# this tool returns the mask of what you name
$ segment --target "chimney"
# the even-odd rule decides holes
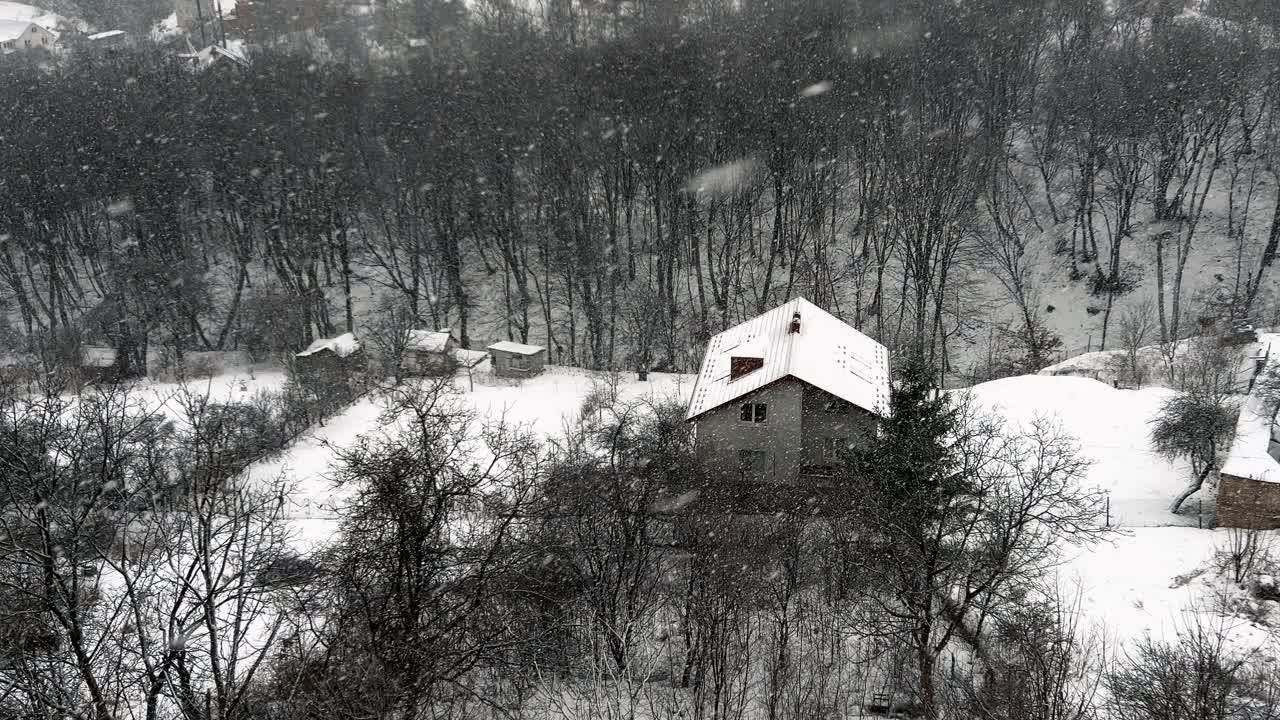
[[[800,314],[797,310],[794,314],[788,329],[788,334],[799,334],[801,326],[801,319]]]

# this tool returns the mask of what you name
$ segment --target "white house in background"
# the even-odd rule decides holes
[[[709,342],[693,393],[686,420],[695,424],[696,451],[708,469],[744,482],[788,484],[833,476],[844,449],[875,434],[879,419],[888,413],[890,385],[888,349],[803,298],[796,298],[714,336]]]
[[[42,49],[52,52],[56,49],[56,36],[45,28],[33,22],[27,21],[0,20],[0,54],[7,55],[14,53],[38,49]]]

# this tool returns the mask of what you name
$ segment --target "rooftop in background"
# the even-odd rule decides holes
[[[31,21],[9,20],[0,19],[0,42],[5,42],[17,39],[27,32],[28,28],[35,24]]]
[[[793,377],[878,415],[888,414],[889,386],[888,352],[885,347],[803,298],[796,298],[714,336],[709,342],[687,414],[689,420],[784,378]],[[731,360],[733,356],[764,359],[761,367],[735,379],[731,377]],[[801,326],[798,332],[788,332],[793,318],[798,312]]]
[[[449,328],[436,331],[424,330],[409,330],[405,349],[422,352],[445,352],[452,334]]]
[[[311,343],[304,351],[297,353],[295,357],[307,357],[325,351],[330,351],[340,357],[347,357],[360,349],[361,345],[352,333],[345,333],[334,338],[318,339]]]
[[[87,367],[105,368],[110,367],[115,364],[118,354],[115,348],[100,346],[86,346],[82,348],[82,366]]]
[[[242,67],[248,67],[249,61],[244,51],[244,41],[234,40],[229,42],[226,47],[216,44],[208,46],[198,51],[178,54],[178,57],[190,61],[194,70],[203,71],[221,62],[231,62]]]
[[[1246,399],[1241,409],[1233,441],[1226,460],[1219,471],[1223,474],[1264,482],[1280,483],[1280,464],[1271,451],[1275,413],[1255,384],[1254,390]],[[1280,367],[1280,334],[1264,334],[1259,336],[1259,354],[1270,352],[1258,374],[1260,378],[1267,372]]]
[[[486,349],[523,355],[533,355],[546,350],[543,347],[518,343],[511,341],[502,341],[489,345]]]
[[[97,41],[120,37],[128,34],[122,30],[111,30],[92,34],[87,36],[87,39],[91,41]]]

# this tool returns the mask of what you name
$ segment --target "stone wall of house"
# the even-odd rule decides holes
[[[1265,482],[1224,474],[1220,477],[1218,493],[1216,522],[1219,527],[1227,527],[1265,529],[1280,529],[1280,483]]]
[[[728,404],[708,412],[696,420],[696,452],[703,465],[719,479],[725,481],[743,479],[750,481],[792,483],[797,479],[801,458],[802,410],[803,384],[791,379],[785,379],[749,393]],[[740,452],[751,451],[764,453],[764,469],[758,473],[747,473],[753,477],[743,477]],[[764,422],[743,419],[742,405],[764,403],[767,409]]]

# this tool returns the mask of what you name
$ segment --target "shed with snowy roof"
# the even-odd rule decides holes
[[[547,353],[544,347],[502,340],[487,347],[491,360],[492,371],[495,376],[504,377],[527,377],[540,374],[545,366]]]
[[[451,330],[447,328],[434,331],[428,330],[409,330],[400,363],[402,373],[406,375],[432,375],[452,372],[457,364],[454,354],[458,343]]]
[[[1217,526],[1259,529],[1280,529],[1280,427],[1277,423],[1277,409],[1268,389],[1255,382],[1262,374],[1280,371],[1280,361],[1269,352],[1249,360],[1256,363],[1253,373],[1254,382],[1250,383],[1250,394],[1241,409],[1231,447],[1219,472],[1216,519]]]
[[[802,297],[797,298],[714,336],[709,342],[688,409],[687,421],[695,424],[696,448],[704,466],[750,483],[788,483],[829,478],[835,474],[845,449],[874,435],[880,418],[888,413],[889,391],[888,349]]]
[[[366,360],[361,343],[352,333],[345,333],[331,338],[321,338],[314,341],[305,349],[294,356],[294,365],[299,372],[313,379],[345,379],[365,370]]]

